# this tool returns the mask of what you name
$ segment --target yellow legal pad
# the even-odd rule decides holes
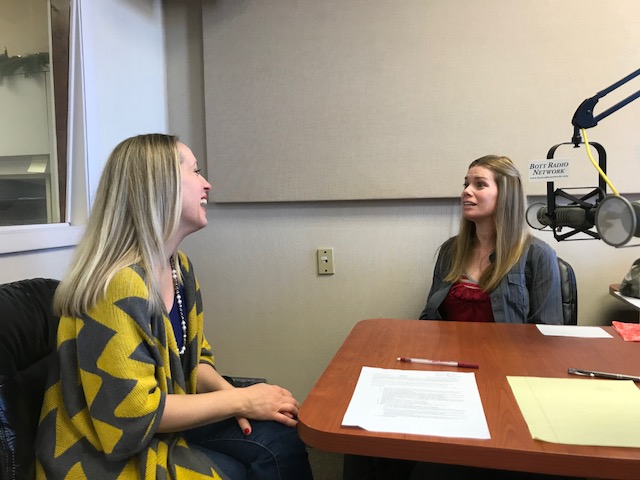
[[[507,378],[533,439],[555,443],[580,445],[626,447],[640,447],[640,389],[630,380],[584,379],[574,379],[508,376]]]

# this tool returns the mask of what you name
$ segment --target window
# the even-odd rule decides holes
[[[0,144],[0,226],[29,225],[64,222],[66,218],[67,133],[69,69],[69,40],[70,0],[0,0],[2,7],[0,19],[0,78],[0,128],[3,140]]]

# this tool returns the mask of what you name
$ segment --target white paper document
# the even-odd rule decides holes
[[[610,334],[600,327],[594,326],[561,325],[555,325],[537,324],[536,326],[542,334],[549,336],[583,337],[584,338],[614,338]]]
[[[353,395],[342,422],[342,426],[357,426],[370,431],[417,434],[461,438],[489,439],[490,435],[476,382],[474,372],[427,371],[387,369],[363,367]]]

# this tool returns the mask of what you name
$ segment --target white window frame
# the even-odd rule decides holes
[[[67,138],[68,142],[68,150],[67,187],[66,202],[69,221],[64,223],[12,226],[0,226],[0,254],[7,254],[66,247],[77,245],[83,231],[89,210],[88,179],[88,158],[86,144],[86,116],[84,71],[82,56],[83,49],[78,1],[72,1],[71,6],[69,54],[69,99],[68,110],[69,114]]]

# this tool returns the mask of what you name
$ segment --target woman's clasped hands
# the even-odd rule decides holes
[[[279,386],[265,383],[260,383],[239,389],[243,394],[245,398],[245,414],[241,416],[236,417],[239,425],[245,434],[249,434],[251,430],[249,419],[262,420],[271,420],[279,422],[290,427],[295,427],[297,424],[297,417],[299,404],[290,391]]]

